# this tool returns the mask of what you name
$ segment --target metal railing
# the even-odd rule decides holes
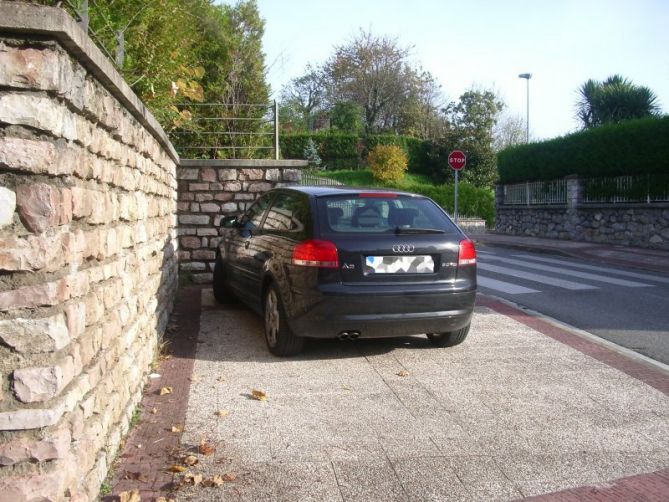
[[[344,184],[336,180],[330,178],[322,177],[306,172],[302,172],[301,177],[300,184],[303,185],[333,186],[341,186]]]
[[[504,185],[504,205],[542,205],[563,204],[567,204],[567,187],[565,179],[548,181],[528,182],[516,184]]]
[[[238,158],[266,158],[271,157],[278,161],[280,155],[279,136],[278,104],[275,100],[272,104],[184,103],[176,105],[182,116],[190,117],[179,126],[169,133],[170,138],[180,156],[186,158],[210,158],[215,159]]]
[[[669,175],[650,175],[624,176],[612,178],[592,178],[582,180],[583,186],[582,203],[613,203],[617,204],[632,203],[648,203],[669,202]]]

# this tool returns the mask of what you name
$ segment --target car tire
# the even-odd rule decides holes
[[[451,347],[462,343],[468,335],[470,328],[470,324],[468,324],[459,330],[453,331],[452,332],[436,333],[427,334],[428,339],[432,342],[432,344],[438,347]]]
[[[213,291],[216,301],[221,304],[230,303],[234,298],[225,281],[225,273],[223,264],[220,259],[221,258],[217,255],[215,262],[213,277]]]
[[[264,299],[264,328],[265,338],[269,351],[274,355],[283,357],[295,355],[302,351],[305,342],[304,338],[296,336],[290,329],[286,320],[286,316],[282,300],[277,288],[273,283],[267,289]]]

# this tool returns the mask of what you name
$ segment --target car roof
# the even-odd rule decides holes
[[[314,197],[322,197],[340,195],[356,195],[362,193],[384,193],[414,197],[424,197],[420,195],[408,192],[383,188],[373,187],[361,187],[339,186],[318,186],[296,185],[281,188],[297,191]]]

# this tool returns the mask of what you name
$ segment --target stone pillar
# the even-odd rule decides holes
[[[576,175],[570,175],[565,178],[566,182],[567,202],[566,218],[565,227],[569,235],[569,238],[574,240],[578,239],[579,231],[579,220],[578,209],[582,200],[582,180]]]

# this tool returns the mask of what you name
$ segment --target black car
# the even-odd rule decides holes
[[[266,343],[273,354],[284,356],[296,354],[302,349],[305,338],[326,338],[391,337],[425,333],[436,346],[445,347],[461,343],[468,334],[476,295],[476,254],[474,246],[440,207],[427,197],[402,192],[371,189],[303,186],[273,189],[261,196],[243,215],[225,217],[220,224],[225,229],[217,251],[213,283],[215,298],[222,303],[235,296],[264,316]]]

